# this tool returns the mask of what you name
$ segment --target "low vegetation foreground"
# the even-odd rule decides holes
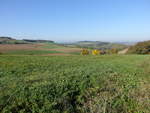
[[[74,56],[9,56],[5,56],[1,55],[0,60],[0,112],[5,113],[68,113],[150,113],[150,77],[149,79],[150,71],[150,57],[147,55],[113,55],[91,56],[82,56],[78,55]]]

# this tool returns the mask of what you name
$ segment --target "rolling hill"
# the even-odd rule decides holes
[[[23,40],[17,40],[11,37],[0,37],[0,44],[26,44],[29,43]]]
[[[38,40],[26,39],[18,40],[14,38],[10,37],[8,37],[2,36],[4,37],[0,37],[0,44],[22,44],[35,43],[54,43],[54,41],[48,40]]]
[[[95,41],[81,41],[77,42],[69,44],[64,44],[70,47],[77,47],[82,48],[97,49],[103,49],[103,50],[115,48],[119,50],[125,49],[127,46],[128,48],[128,46],[124,44],[114,43],[107,42]]]
[[[138,43],[134,45],[129,47],[128,53],[133,54],[150,54],[150,40],[147,41],[139,42]]]

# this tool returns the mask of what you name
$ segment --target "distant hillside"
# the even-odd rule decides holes
[[[77,47],[83,48],[96,49],[110,49],[115,48],[119,50],[123,49],[127,47],[127,45],[115,43],[104,42],[98,41],[80,41],[75,43],[69,44],[65,44],[69,46],[70,46],[74,47],[72,46]]]
[[[16,40],[10,37],[0,37],[1,42],[3,39],[3,41],[6,40]]]
[[[0,37],[0,44],[26,44],[28,42],[21,40],[17,40],[11,37]]]
[[[132,46],[128,49],[128,53],[135,54],[150,54],[150,40],[148,41],[140,42],[136,44],[133,46]]]
[[[138,42],[134,41],[136,42],[116,42],[117,44],[121,44],[131,46],[136,44]]]
[[[27,39],[23,39],[23,41],[30,42],[43,43],[47,42],[52,43],[54,43],[54,41],[48,40],[35,40]]]
[[[54,41],[48,40],[34,40],[28,39],[18,40],[11,37],[0,37],[0,44],[22,44],[35,43],[48,43],[46,42],[50,43],[54,43]]]

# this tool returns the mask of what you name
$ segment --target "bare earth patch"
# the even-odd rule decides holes
[[[0,44],[0,52],[4,53],[3,52],[15,51],[19,50],[17,51],[22,50],[43,50],[50,51],[54,51],[63,52],[61,53],[50,53],[42,55],[38,55],[41,56],[68,56],[72,55],[70,53],[76,52],[80,52],[82,50],[79,48],[61,48],[61,45],[60,48],[55,48],[53,49],[41,48],[45,45],[43,44]]]
[[[126,54],[129,48],[126,48],[126,49],[119,51],[118,54]]]
[[[10,51],[15,50],[40,50],[38,48],[42,46],[42,44],[0,44],[0,52]]]

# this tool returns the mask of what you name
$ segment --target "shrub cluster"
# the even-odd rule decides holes
[[[100,50],[93,50],[92,53],[92,55],[99,55],[100,54]]]
[[[81,52],[82,55],[89,55],[89,51],[87,49],[83,49]]]
[[[115,48],[108,50],[103,50],[95,49],[91,51],[92,56],[93,55],[97,55],[110,54],[117,54],[118,52],[119,51]],[[90,54],[89,50],[85,49],[84,48],[81,52],[81,55],[89,55]]]

